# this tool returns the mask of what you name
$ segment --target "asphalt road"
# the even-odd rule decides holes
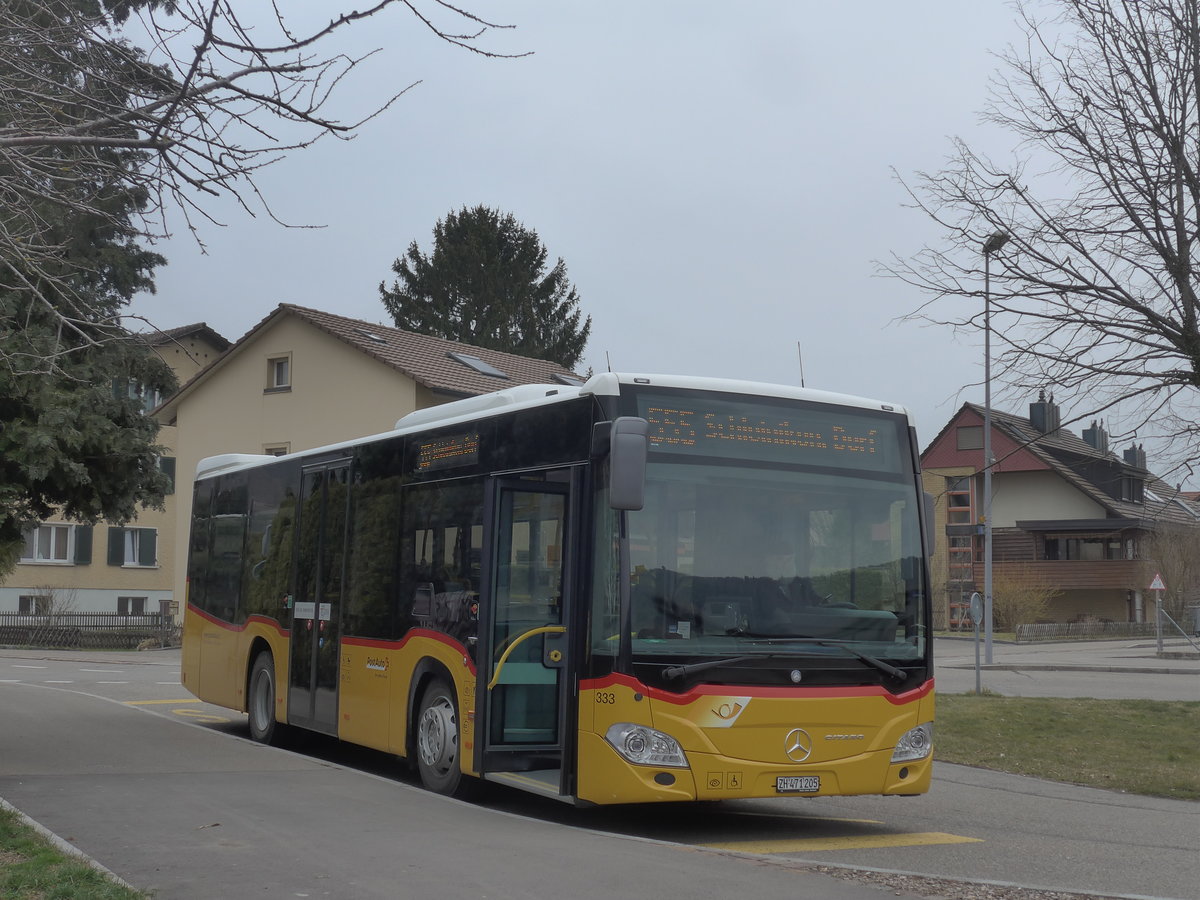
[[[178,686],[178,653],[112,654],[42,654],[0,650],[0,796],[129,881],[168,900],[219,897],[610,897],[619,896],[877,899],[895,892],[826,877],[813,866],[869,867],[1116,896],[1192,899],[1200,895],[1200,804],[1150,799],[947,765],[937,766],[933,791],[920,798],[797,798],[694,806],[578,810],[515,793],[495,790],[481,806],[468,806],[415,789],[389,757],[314,739],[300,754],[246,742],[244,717],[196,701]],[[1118,673],[1091,673],[1096,684],[1111,678],[1200,680],[1182,670],[1159,676],[1128,669]],[[1055,671],[1039,670],[1038,680],[1054,681]]]

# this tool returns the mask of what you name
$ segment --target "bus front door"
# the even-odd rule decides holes
[[[490,602],[482,604],[477,707],[483,714],[476,723],[476,768],[486,778],[558,798],[571,793],[564,760],[568,758],[573,680],[569,676],[569,634],[572,577],[571,472],[563,470],[560,481],[495,481],[490,492],[491,519],[490,562],[487,584]]]
[[[329,734],[337,733],[337,687],[340,619],[347,506],[349,461],[340,460],[303,469],[297,541],[295,586],[291,628],[288,704],[288,722]]]

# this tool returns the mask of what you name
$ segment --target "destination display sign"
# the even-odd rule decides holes
[[[639,397],[640,415],[649,422],[649,450],[659,452],[866,469],[877,471],[900,471],[900,439],[895,418],[865,410],[839,410],[803,405],[778,405],[744,400],[730,401],[698,395],[694,397],[658,396],[647,394]]]
[[[417,470],[423,472],[433,471],[477,464],[479,460],[480,441],[478,431],[460,434],[444,436],[418,443]]]

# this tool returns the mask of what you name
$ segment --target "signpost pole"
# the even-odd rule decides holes
[[[1162,594],[1161,590],[1155,590],[1156,621],[1156,638],[1157,652],[1161,654],[1164,650],[1164,646],[1162,624]]]
[[[973,623],[975,651],[975,667],[976,683],[975,692],[977,696],[981,695],[980,635],[980,623],[983,616],[983,604],[981,596],[977,591],[971,594],[970,605],[970,615]]]
[[[1164,650],[1162,626],[1162,591],[1167,588],[1160,573],[1156,573],[1149,587],[1155,593],[1156,625],[1156,637],[1157,651],[1160,655]]]

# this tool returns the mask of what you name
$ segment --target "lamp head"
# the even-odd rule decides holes
[[[990,235],[983,244],[982,251],[985,256],[989,256],[1000,250],[1010,239],[1009,233],[1002,231],[997,231]]]

